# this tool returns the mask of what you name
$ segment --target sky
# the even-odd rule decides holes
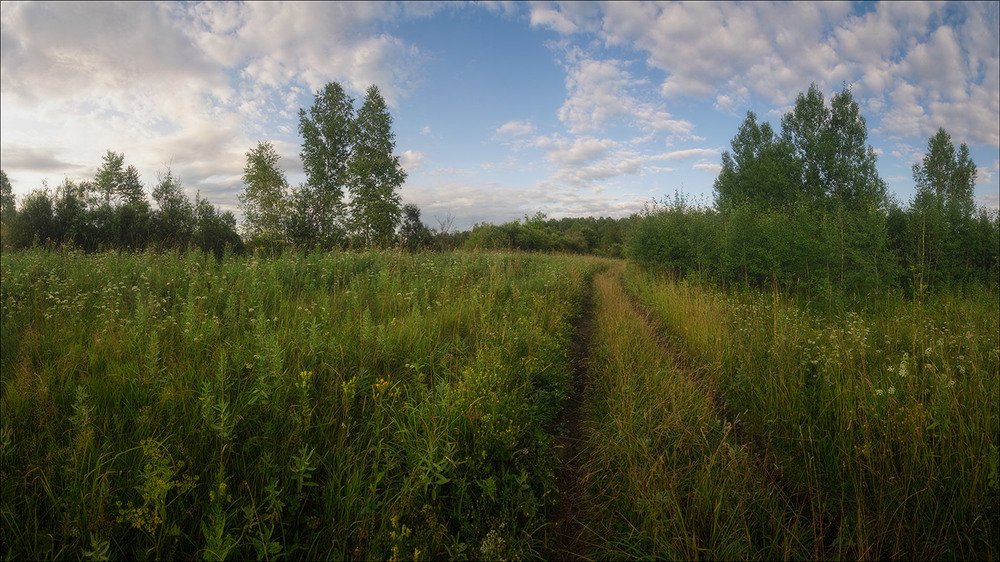
[[[813,82],[828,98],[848,86],[861,108],[882,176],[894,197],[904,206],[914,195],[911,165],[921,159],[930,136],[943,126],[956,144],[967,143],[979,172],[974,196],[981,205],[997,208],[1000,160],[1000,3],[624,3],[418,3],[189,3],[3,2],[0,10],[0,163],[19,197],[42,186],[92,178],[109,148],[137,167],[149,192],[168,167],[188,191],[237,214],[246,154],[259,141],[273,142],[292,186],[305,181],[299,156],[298,109],[312,106],[315,91],[337,80],[360,106],[367,88],[375,83],[389,103],[398,156],[409,176],[400,191],[404,202],[417,203],[428,226],[466,229],[480,222],[501,223],[541,212],[550,217],[627,216],[654,202],[681,192],[691,201],[710,204],[722,156],[749,110],[779,130],[781,117]]]

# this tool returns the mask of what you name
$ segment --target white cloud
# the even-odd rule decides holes
[[[996,192],[990,192],[977,197],[976,198],[976,203],[984,207],[995,210],[1000,208],[1000,195]]]
[[[564,137],[539,137],[534,140],[534,145],[544,149],[547,153],[547,159],[560,166],[577,166],[582,165],[602,157],[608,149],[617,147],[617,143],[608,139],[599,139],[589,136],[577,138],[571,142]]]
[[[404,150],[400,156],[400,164],[407,173],[412,173],[420,169],[425,158],[425,154],[419,151],[413,150]]]
[[[586,135],[569,139],[560,135],[535,137],[531,142],[531,146],[542,149],[551,167],[550,180],[559,184],[578,187],[592,186],[597,182],[608,180],[621,176],[648,174],[673,171],[673,168],[656,167],[655,162],[684,159],[717,154],[715,149],[690,149],[658,154],[642,150],[634,146],[632,142],[625,143]]]
[[[977,167],[977,183],[981,185],[989,185],[994,184],[995,179],[993,174],[1000,172],[1000,160],[994,160],[991,165]]]
[[[478,223],[489,222],[496,224],[517,220],[540,211],[548,214],[550,218],[593,216],[625,217],[640,211],[649,199],[630,193],[616,195],[568,187],[549,180],[545,180],[527,186],[513,187],[493,182],[472,183],[455,181],[409,183],[402,189],[402,195],[405,200],[414,202],[420,207],[428,225],[432,226],[450,216],[454,218],[454,228],[467,229]]]
[[[847,3],[661,3],[608,3],[584,13],[575,4],[533,7],[537,25],[544,25],[570,38],[591,29],[607,45],[630,47],[646,56],[646,63],[666,74],[659,91],[667,100],[679,97],[710,97],[720,111],[732,112],[755,96],[785,107],[813,81],[826,93],[850,84],[861,105],[874,114],[869,123],[889,134],[930,136],[938,126],[980,145],[1000,146],[1000,62],[997,30],[1000,25],[995,3],[945,4],[881,2],[861,16]],[[574,126],[622,111],[621,102],[567,104],[565,121]]]
[[[613,59],[598,60],[584,56],[577,48],[567,51],[567,98],[558,113],[558,117],[572,133],[578,134],[599,131],[616,124],[625,124],[648,132],[665,133],[673,139],[693,139],[694,125],[690,121],[675,119],[664,108],[662,103],[641,100],[633,91],[645,85],[645,81],[633,77],[626,69],[623,61]]]
[[[530,122],[520,121],[510,121],[497,128],[496,132],[501,135],[518,136],[522,136],[530,134],[534,132],[535,128]]]
[[[698,148],[674,151],[656,156],[655,159],[660,160],[682,160],[700,157],[715,156],[719,154],[719,150],[715,149]]]
[[[717,175],[721,171],[722,167],[719,163],[703,162],[699,162],[691,166],[695,169],[710,173],[710,174]]]
[[[300,172],[295,124],[297,109],[311,101],[309,94],[331,80],[338,80],[357,96],[374,82],[391,104],[413,88],[421,57],[419,50],[388,34],[375,32],[378,23],[398,17],[399,6],[384,4],[287,3],[110,4],[68,3],[3,4],[0,36],[0,109],[3,115],[3,162],[8,175],[29,174],[28,160],[15,158],[19,151],[35,150],[34,162],[66,163],[65,172],[87,176],[107,149],[125,153],[127,161],[138,166],[148,187],[155,182],[155,172],[170,164],[192,194],[199,189],[215,203],[234,204],[246,152],[259,139],[273,139],[289,175]]]
[[[541,27],[547,27],[562,34],[569,34],[578,30],[577,24],[575,24],[560,11],[556,10],[552,6],[537,5],[532,8],[530,15],[530,22],[532,26]]]

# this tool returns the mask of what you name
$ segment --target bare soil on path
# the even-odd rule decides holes
[[[559,458],[557,485],[560,495],[553,509],[554,537],[549,541],[551,550],[546,554],[549,560],[586,560],[587,542],[585,538],[586,528],[584,522],[586,478],[582,468],[581,449],[584,413],[582,407],[587,393],[590,341],[595,328],[593,309],[593,284],[592,280],[582,299],[582,311],[577,322],[572,344],[572,363],[573,367],[571,393],[567,398],[562,411],[555,424],[554,445]]]

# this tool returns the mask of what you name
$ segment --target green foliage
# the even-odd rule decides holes
[[[30,247],[49,242],[56,242],[58,238],[54,214],[54,201],[48,188],[44,187],[31,192],[22,199],[20,210],[11,222],[11,229],[10,238],[13,246],[21,248]]]
[[[420,214],[420,209],[414,204],[407,204],[402,207],[403,218],[399,235],[402,243],[405,248],[411,251],[429,248],[433,238],[430,229],[421,221]]]
[[[16,203],[12,186],[4,170],[0,170],[0,223],[5,225],[9,223],[16,212]]]
[[[781,137],[749,112],[732,141],[732,153],[724,152],[722,169],[715,183],[715,209],[687,205],[682,198],[649,208],[633,222],[628,241],[628,256],[647,266],[671,271],[676,276],[694,275],[726,285],[741,284],[748,287],[773,286],[830,304],[845,299],[859,299],[901,286],[915,295],[930,289],[997,285],[996,215],[984,210],[977,214],[972,196],[976,169],[964,145],[957,151],[943,129],[930,139],[926,158],[913,168],[918,193],[907,210],[887,198],[885,183],[877,176],[875,151],[868,145],[866,123],[848,88],[834,95],[828,107],[815,84],[797,98],[794,110],[783,117]]]
[[[152,192],[152,196],[158,207],[152,218],[152,228],[155,237],[163,247],[174,248],[186,248],[194,231],[193,209],[180,181],[174,177],[172,171],[168,168],[159,178],[159,182]]]
[[[203,251],[212,253],[218,258],[222,257],[227,248],[234,252],[240,253],[243,249],[243,243],[236,230],[236,217],[229,211],[221,212],[206,199],[202,199],[197,194],[193,211],[195,228],[192,236],[191,243]]]
[[[912,210],[906,225],[910,259],[917,277],[916,284],[935,288],[973,281],[991,268],[991,264],[982,262],[978,268],[971,267],[974,261],[983,262],[989,251],[976,234],[976,208],[973,197],[977,169],[964,143],[956,150],[947,132],[942,128],[928,140],[928,149],[922,161],[913,165],[913,175],[917,190],[911,205]]]
[[[549,252],[565,252],[615,257],[622,257],[622,247],[630,219],[595,218],[591,217],[577,218],[547,219],[543,213],[537,213],[534,217],[525,216],[523,220],[496,225],[488,223],[478,224],[464,236],[462,247],[469,249],[539,251]]]
[[[124,154],[108,150],[103,159],[103,163],[98,169],[91,187],[94,195],[99,203],[109,207],[117,206],[119,195],[128,189],[125,185]]]
[[[316,95],[314,103],[307,114],[302,108],[299,112],[299,132],[304,140],[300,154],[307,179],[306,185],[299,188],[290,218],[306,215],[310,219],[296,223],[297,238],[319,242],[327,248],[339,243],[343,233],[343,191],[348,182],[348,164],[354,142],[352,131],[354,116],[353,100],[337,82],[330,82]]]
[[[141,250],[149,247],[186,249],[191,243],[220,257],[226,246],[241,252],[243,242],[235,230],[235,217],[230,213],[220,213],[207,201],[197,197],[193,207],[182,186],[169,169],[161,175],[152,195],[158,207],[154,210],[147,199],[136,168],[130,165],[124,168],[124,155],[109,151],[94,181],[75,182],[67,178],[53,192],[43,189],[23,200],[21,209],[9,209],[3,223],[3,245],[24,248],[43,243],[68,244],[88,252],[110,248]]]
[[[812,84],[807,92],[798,96],[793,111],[782,118],[782,137],[791,147],[800,170],[799,191],[811,202],[837,203],[851,210],[884,204],[886,193],[885,183],[878,176],[875,166],[877,157],[873,148],[867,145],[867,128],[858,106],[848,88],[832,96],[830,108],[826,106],[821,92]]]
[[[776,136],[768,123],[757,124],[756,114],[749,112],[732,143],[733,152],[724,152],[722,156],[722,168],[714,184],[717,207],[724,212],[744,204],[762,205],[768,207],[784,207],[798,200],[799,196],[798,168],[799,164],[795,159],[793,148],[787,139]]]
[[[406,173],[399,164],[399,157],[394,155],[395,139],[391,128],[392,120],[385,102],[377,87],[373,85],[367,90],[365,99],[355,118],[352,129],[353,147],[347,166],[351,196],[351,218],[353,231],[363,244],[383,247],[391,242],[400,220],[400,199],[399,190],[406,178]]]
[[[553,455],[546,430],[568,390],[570,335],[587,275],[600,265],[592,261],[558,256],[373,252],[357,253],[287,252],[276,258],[223,254],[221,261],[201,252],[87,253],[68,250],[5,253],[0,266],[1,381],[0,554],[14,558],[225,558],[388,559],[393,557],[479,557],[492,552],[514,557],[538,557],[554,494]]]
[[[262,141],[246,153],[247,161],[243,173],[244,190],[240,195],[240,207],[244,214],[244,230],[247,237],[272,250],[285,240],[284,224],[287,210],[287,199],[286,192],[288,185],[284,172],[278,166],[279,157],[271,143]]]

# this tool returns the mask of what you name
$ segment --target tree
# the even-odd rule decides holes
[[[405,247],[409,250],[415,250],[425,248],[429,246],[433,239],[430,230],[421,220],[419,207],[414,204],[407,204],[402,207],[402,212],[403,218],[400,230],[400,237]]]
[[[287,198],[285,210],[286,210],[283,226],[288,241],[297,247],[305,247],[320,244],[325,247],[330,247],[334,244],[332,240],[322,241],[323,225],[322,210],[316,202],[318,191],[301,183],[297,188],[293,189]]]
[[[99,201],[107,206],[117,205],[117,198],[124,188],[125,177],[124,162],[124,154],[108,150],[103,159],[103,163],[98,169],[92,187]]]
[[[244,169],[243,181],[245,185],[244,191],[240,196],[240,206],[244,213],[244,227],[249,237],[261,237],[273,239],[281,239],[283,231],[283,221],[286,208],[286,200],[287,180],[283,171],[277,165],[280,158],[269,141],[260,141],[254,148],[247,152],[247,162]]]
[[[398,192],[406,177],[406,173],[400,166],[398,156],[394,155],[394,135],[391,129],[392,119],[385,102],[377,87],[373,85],[367,91],[365,100],[356,117],[353,129],[354,147],[347,167],[352,198],[351,203],[351,215],[354,231],[364,244],[386,245],[391,241],[400,219],[400,196]]]
[[[821,91],[813,84],[805,94],[799,94],[793,111],[782,118],[782,138],[789,143],[798,164],[800,192],[813,201],[842,205],[852,210],[867,209],[870,205],[884,206],[886,199],[886,185],[877,174],[876,163],[877,156],[872,147],[867,144],[867,126],[858,106],[848,88],[832,96],[830,109],[826,106]]]
[[[790,143],[775,134],[767,122],[757,124],[756,115],[749,111],[746,118],[731,143],[732,153],[725,151],[722,156],[722,169],[714,184],[717,208],[727,210],[744,203],[758,204],[766,207],[785,206],[794,202],[798,196],[799,185],[795,178],[798,174]]]
[[[0,223],[9,224],[14,215],[17,211],[17,207],[15,207],[14,188],[7,177],[7,172],[0,170]]]
[[[916,245],[916,266],[929,284],[951,281],[961,272],[970,275],[970,265],[975,259],[971,254],[976,208],[973,197],[977,169],[964,142],[957,151],[949,134],[941,127],[928,141],[928,149],[921,162],[913,164],[912,171],[917,190],[911,205],[913,215],[910,238]]]
[[[122,174],[120,181],[117,187],[117,195],[121,203],[125,205],[135,205],[147,202],[143,186],[137,170],[134,165],[129,165]]]
[[[57,235],[55,228],[52,197],[48,188],[43,182],[43,188],[34,190],[22,199],[21,207],[12,223],[11,233],[12,243],[15,247],[29,247],[35,244],[56,241]]]
[[[342,201],[344,188],[348,181],[348,166],[352,145],[352,129],[354,117],[353,101],[337,82],[330,82],[316,95],[314,103],[307,114],[302,108],[299,112],[299,132],[304,140],[300,154],[307,180],[306,185],[300,188],[296,200],[300,211],[307,210],[301,206],[307,204],[311,221],[298,225],[300,236],[307,234],[300,229],[307,227],[312,230],[311,235],[326,245],[332,245],[341,237],[343,230],[341,223],[344,214]]]
[[[247,162],[244,170],[243,181],[245,185],[244,191],[240,196],[240,207],[244,213],[244,228],[248,238],[255,239],[259,242],[272,246],[285,239],[284,224],[287,204],[286,193],[288,185],[284,172],[278,167],[279,156],[270,142],[262,141],[246,154]]]
[[[192,237],[192,243],[205,252],[211,251],[217,259],[221,259],[227,246],[233,251],[238,252],[242,251],[242,242],[236,230],[236,218],[230,211],[221,212],[206,199],[201,198],[197,193],[193,211],[195,228]]]
[[[90,185],[86,182],[77,184],[66,177],[63,183],[57,188],[54,203],[54,230],[59,241],[70,241],[85,249],[91,249],[90,244],[96,243],[92,230],[91,217],[87,207],[86,193]]]
[[[171,170],[167,168],[166,172],[160,175],[158,184],[154,189],[152,195],[158,207],[157,211],[153,214],[153,228],[157,241],[168,247],[185,248],[190,240],[194,229],[192,207],[190,201],[186,195],[180,182],[173,175]]]

